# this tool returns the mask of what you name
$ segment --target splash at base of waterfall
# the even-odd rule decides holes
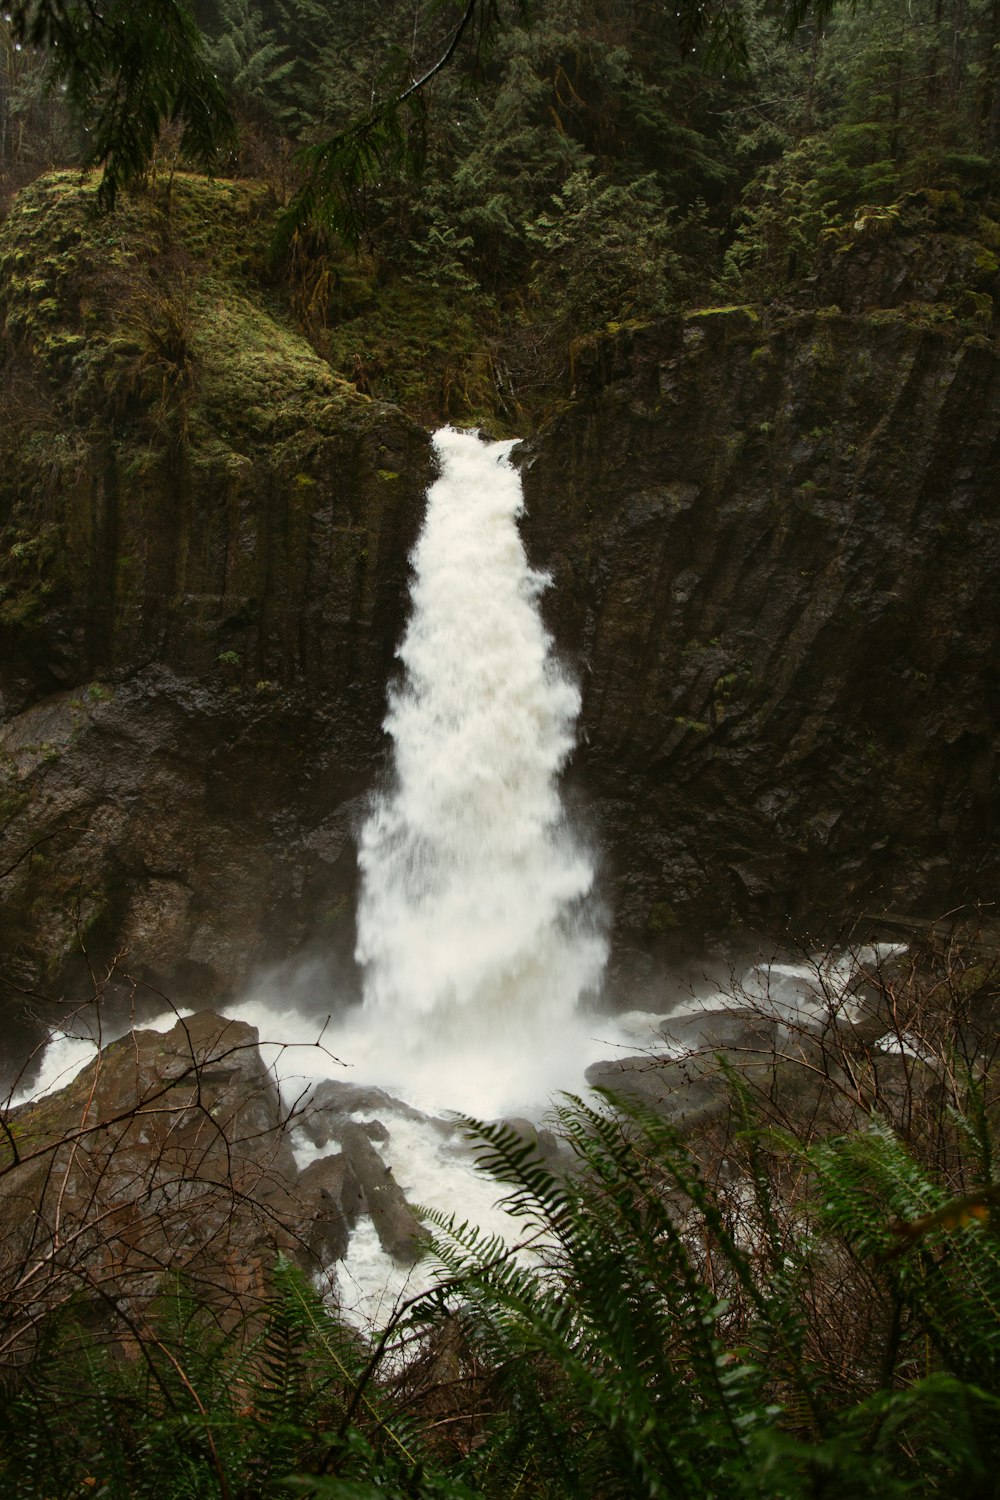
[[[329,1046],[349,1064],[348,1078],[371,1083],[431,1116],[454,1110],[487,1119],[520,1114],[536,1119],[545,1111],[554,1092],[581,1088],[586,1067],[607,1053],[607,1020],[572,1016],[547,1026],[537,1018],[513,1030],[507,1025],[477,1027],[462,1035],[415,1036],[386,1029],[381,1021],[362,1012],[354,1022],[337,1028],[329,1035]]]
[[[568,1037],[584,1039],[580,1057],[567,1042],[558,1058],[546,1057],[539,1072],[510,1052],[511,1071],[493,1071],[493,1057],[470,1052],[464,1075],[457,1052],[449,1055],[455,1071],[443,1069],[440,1056],[425,1076],[407,1076],[408,1054],[395,1054],[387,1038],[361,1024],[333,1029],[316,1015],[313,976],[307,971],[279,971],[261,978],[253,993],[225,1009],[228,1015],[259,1028],[261,1055],[279,1087],[298,1167],[340,1149],[332,1143],[317,1147],[297,1123],[308,1117],[313,1086],[326,1083],[370,1085],[342,1108],[341,1120],[362,1126],[376,1122],[373,1144],[407,1200],[477,1224],[486,1234],[517,1241],[519,1229],[496,1203],[502,1189],[475,1170],[460,1131],[436,1118],[445,1109],[464,1109],[481,1117],[520,1113],[539,1123],[549,1104],[546,1089],[556,1074],[565,1088],[584,1092],[586,1061],[628,1055],[650,1068],[701,1047],[714,1048],[715,1023],[734,1009],[775,1023],[777,1038],[783,1028],[803,1028],[817,1036],[830,1024],[850,1026],[873,1014],[865,999],[866,973],[903,951],[891,944],[839,954],[819,954],[807,962],[759,962],[722,990],[707,986],[696,997],[685,985],[667,986],[657,1011],[591,1018],[589,1027],[574,1022]],[[434,1283],[434,1260],[407,1267],[396,1264],[381,1243],[372,1218],[362,1216],[353,1232],[345,1259],[330,1267],[321,1284],[332,1289],[345,1316],[361,1327],[384,1323],[398,1300]],[[98,1053],[98,1041],[81,1015],[73,1032],[56,1033],[46,1049],[39,1074],[10,1101],[21,1105],[63,1086]],[[700,1022],[682,1047],[667,1041],[677,1020]],[[143,1028],[169,1030],[178,1012],[142,1017]],[[900,1048],[900,1040],[887,1021],[886,1047]],[[409,1104],[425,1107],[420,1115]]]

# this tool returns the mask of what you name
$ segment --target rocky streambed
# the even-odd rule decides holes
[[[0,1354],[14,1358],[45,1308],[84,1293],[94,1306],[134,1312],[162,1288],[165,1274],[181,1271],[233,1316],[263,1294],[266,1268],[281,1251],[313,1273],[358,1323],[386,1317],[396,1297],[428,1283],[433,1267],[419,1265],[427,1237],[419,1203],[509,1234],[498,1186],[475,1171],[466,1134],[455,1118],[425,1112],[344,1070],[319,1035],[311,1049],[266,1042],[246,1020],[201,1011],[131,1031],[99,1049],[67,1085],[4,1111],[0,1201],[7,1229],[3,1275],[8,1307]],[[900,950],[885,946],[808,962],[757,964],[723,991],[707,980],[700,991],[675,996],[669,1014],[621,1017],[613,1035],[607,1022],[605,1056],[588,1070],[586,1083],[632,1098],[706,1140],[724,1123],[730,1097],[726,1068],[736,1069],[750,1088],[812,1111],[834,1072],[866,1081],[864,1088],[898,1093],[921,1062],[918,1041],[903,1034],[888,1005]],[[508,1122],[557,1171],[574,1169],[573,1153],[544,1122],[542,1101],[536,1116]]]

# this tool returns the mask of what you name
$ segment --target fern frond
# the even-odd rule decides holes
[[[992,1389],[1000,1378],[1000,1241],[989,1226],[950,1211],[954,1201],[941,1185],[932,1181],[888,1127],[876,1123],[867,1131],[825,1142],[808,1153],[819,1178],[822,1220],[837,1231],[860,1257],[876,1261],[900,1296],[926,1330],[947,1370]],[[892,1226],[897,1222],[925,1221],[928,1233],[917,1237],[913,1251],[897,1255]]]

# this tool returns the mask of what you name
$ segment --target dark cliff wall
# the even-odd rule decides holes
[[[181,998],[214,997],[243,984],[255,967],[312,943],[323,952],[349,953],[353,939],[354,825],[378,764],[386,688],[407,605],[407,558],[421,515],[430,462],[428,436],[397,409],[367,400],[337,378],[273,308],[264,275],[266,238],[259,195],[232,184],[176,179],[169,214],[151,200],[126,204],[110,222],[88,214],[92,190],[67,173],[45,180],[23,195],[0,237],[0,376],[8,417],[0,436],[0,859],[3,907],[0,974],[12,986],[70,995],[91,982],[82,946],[98,969],[124,949],[123,967]]]
[[[292,331],[266,273],[266,216],[260,195],[238,185],[177,178],[169,204],[136,198],[109,221],[89,216],[92,188],[59,174],[30,188],[0,232],[0,379],[6,419],[0,430],[0,978],[19,1005],[24,989],[69,996],[93,983],[87,963],[113,960],[181,1000],[217,1000],[267,962],[305,951],[338,956],[351,985],[356,825],[382,759],[385,692],[407,607],[407,561],[431,464],[426,433],[397,410],[360,397]],[[574,350],[573,392],[524,453],[529,553],[554,576],[545,606],[560,647],[579,672],[585,703],[570,781],[599,844],[622,956],[665,954],[750,922],[777,934],[787,921],[814,932],[864,910],[931,913],[996,892],[1000,365],[987,337],[907,312],[802,312],[768,320],[731,308],[589,340]]]
[[[815,931],[866,910],[942,910],[965,898],[993,898],[997,877],[997,726],[1000,707],[1000,363],[986,339],[913,324],[901,315],[845,316],[834,309],[786,317],[769,326],[746,311],[729,308],[593,342],[577,360],[577,399],[531,444],[525,463],[529,550],[555,579],[546,604],[553,631],[580,673],[584,702],[576,774],[596,808],[621,938],[634,943],[753,922],[775,932],[786,922]]]

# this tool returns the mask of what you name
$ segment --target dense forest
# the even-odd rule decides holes
[[[968,391],[994,350],[1000,290],[1000,0],[872,0],[782,7],[756,0],[21,0],[0,17],[0,226],[6,471],[0,621],[11,643],[11,717],[65,695],[9,753],[56,777],[61,756],[111,762],[115,716],[165,714],[170,767],[139,820],[155,829],[184,800],[188,765],[226,749],[208,817],[191,797],[198,840],[235,829],[213,890],[278,880],[242,867],[251,813],[292,845],[290,816],[270,815],[261,784],[354,711],[336,796],[360,796],[393,650],[409,540],[395,455],[418,453],[414,430],[443,422],[529,437],[567,415],[586,384],[618,375],[623,338],[684,316],[694,349],[746,344],[746,368],[803,382],[868,358],[831,315],[945,335],[947,361],[967,361]],[[696,1050],[684,1083],[711,1075],[711,1104],[694,1128],[637,1095],[566,1098],[547,1129],[463,1120],[481,1168],[508,1198],[514,1248],[466,1224],[463,1213],[427,1213],[418,1237],[439,1285],[398,1305],[381,1329],[347,1323],[311,1274],[324,1257],[275,1183],[299,1117],[245,1067],[246,1041],[198,1050],[185,1032],[173,1073],[152,1064],[121,1106],[104,1082],[119,1064],[101,1059],[54,1099],[0,1112],[0,1487],[11,1500],[899,1500],[1000,1495],[1000,1298],[996,1091],[999,997],[995,927],[955,916],[912,923],[904,947],[863,949],[847,991],[816,962],[817,1021],[800,1026],[741,996],[739,1045]],[[3,1001],[47,1015],[42,985],[91,984],[94,1003],[126,991],[114,920],[184,948],[183,967],[153,954],[136,984],[187,974],[214,1001],[214,978],[258,921],[249,901],[229,950],[185,935],[179,835],[101,864],[70,810],[54,830],[21,835],[29,796],[0,798],[0,836],[12,833]],[[891,676],[918,624],[891,612],[884,677],[864,689],[851,679],[841,739],[862,769],[840,799],[901,767],[899,825],[916,821],[936,782],[966,773],[974,790],[948,824],[942,814],[922,890],[949,890],[941,845],[987,804],[986,732],[964,702],[947,709],[932,770],[880,700],[896,690],[900,722],[934,722],[937,670],[974,699],[987,635]],[[138,575],[163,562],[129,532],[182,535],[200,567],[192,493],[245,502],[265,444],[277,457],[262,487],[289,492],[267,579],[218,586],[225,611],[198,615],[209,590],[156,578],[158,606]],[[724,761],[757,667],[712,624],[682,641],[685,689],[702,693],[698,715],[671,702],[663,761],[741,785]],[[308,525],[331,424],[359,498],[335,544],[354,550],[327,587],[345,624],[321,683],[310,622],[272,604],[307,591]],[[920,583],[920,623],[977,620],[996,583],[961,592],[979,516],[920,519],[899,555],[937,548],[930,584]],[[796,522],[808,544],[835,478],[864,442],[838,444],[818,396],[786,445],[810,454],[796,475]],[[621,901],[644,963],[682,923],[668,878],[635,863]],[[86,452],[134,486],[81,563],[91,542]],[[807,867],[839,818],[815,797],[806,834],[763,814]],[[781,363],[768,329],[812,313],[808,366]],[[341,868],[315,901],[342,947],[350,885]],[[642,491],[644,525],[692,504],[683,485]],[[607,790],[620,812],[623,845],[655,794]],[[592,563],[589,497],[561,582]],[[814,557],[796,553],[779,593],[814,592]],[[268,423],[237,411],[259,367]],[[763,446],[786,416],[777,407],[739,438]],[[191,694],[145,675],[159,650]],[[273,638],[250,642],[259,594]],[[291,929],[295,904],[284,893],[267,910]],[[87,619],[74,634],[70,593],[87,594]],[[905,440],[890,433],[902,488]]]
[[[803,302],[826,294],[816,271],[863,240],[944,228],[963,238],[963,253],[938,285],[910,291],[928,319],[963,318],[972,329],[990,327],[998,234],[992,215],[999,114],[996,7],[981,3],[813,7],[796,27],[776,8],[599,3],[482,6],[437,75],[385,122],[377,111],[445,58],[458,13],[438,5],[389,6],[202,0],[197,9],[208,63],[232,112],[235,134],[219,125],[214,170],[260,182],[273,197],[283,258],[274,279],[324,358],[366,392],[402,402],[420,416],[486,420],[522,430],[536,418],[572,364],[574,345],[612,325],[647,320],[691,304]],[[50,166],[111,157],[114,170],[165,177],[184,164],[182,124],[166,128],[147,167],[131,138],[117,161],[114,115],[101,114],[100,81],[58,82],[49,52],[20,43],[10,19],[4,25],[0,115],[0,180],[7,195]],[[342,150],[352,127],[374,119],[360,149]]]

